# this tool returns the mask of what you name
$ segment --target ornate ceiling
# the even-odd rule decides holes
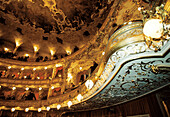
[[[60,55],[65,56],[69,50],[72,54],[75,48],[79,49],[83,47],[88,42],[92,39],[96,32],[102,25],[108,13],[113,2],[111,2],[96,0],[89,1],[83,0],[73,0],[75,1],[69,0],[65,1],[61,0],[11,0],[5,1],[7,0],[2,0],[0,3],[0,30],[1,36],[0,38],[1,50],[6,47],[11,51],[13,51],[15,47],[15,41],[18,40],[21,44],[16,53],[19,56],[24,56],[26,53],[33,57],[33,46],[37,45],[39,49],[37,56],[41,56],[45,57],[46,56],[50,57],[50,50],[53,50],[58,57],[61,58]]]

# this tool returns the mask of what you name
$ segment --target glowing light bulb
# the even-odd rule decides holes
[[[80,70],[82,70],[82,67],[80,67]]]
[[[77,100],[80,102],[83,98],[83,97],[80,93],[77,97]]]
[[[21,68],[21,70],[24,70],[24,68]]]
[[[37,68],[33,68],[33,71],[37,70],[35,69]]]
[[[25,108],[25,112],[28,112],[29,110],[29,108]]]
[[[102,52],[102,55],[105,55],[105,52]]]
[[[47,69],[47,67],[44,67],[44,69]]]
[[[12,87],[12,90],[15,90],[16,88],[17,87]]]
[[[50,107],[47,107],[47,111],[51,110],[50,109]]]
[[[11,66],[9,66],[8,69],[11,69]]]
[[[150,19],[152,20],[148,20],[144,25],[143,32],[146,36],[153,38],[160,38],[163,34],[163,27],[162,20],[158,19]]]
[[[91,89],[92,88],[94,84],[92,80],[87,80],[85,84],[85,86],[88,88],[86,89]]]
[[[4,51],[7,52],[10,50],[8,48],[4,48]]]
[[[51,89],[54,89],[54,86],[52,86]]]
[[[57,110],[58,110],[62,107],[61,106],[59,103],[57,106]]]
[[[70,100],[68,103],[67,102],[69,109],[71,107],[72,103]]]
[[[27,90],[29,90],[28,86],[26,89]]]
[[[11,108],[11,112],[14,112],[15,110],[15,108]]]
[[[25,57],[29,57],[29,54],[25,54]]]
[[[39,87],[39,90],[42,90],[42,87]]]
[[[41,108],[38,108],[38,112],[41,112]]]

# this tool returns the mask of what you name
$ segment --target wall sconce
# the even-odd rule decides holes
[[[48,112],[50,109],[50,107],[49,107],[46,108]]]
[[[90,90],[93,86],[94,84],[92,80],[87,80],[85,84],[85,86],[88,87],[86,88]]]
[[[11,108],[11,112],[14,112],[15,110],[15,108]]]
[[[72,103],[70,100],[67,104],[69,108],[71,107]]]
[[[38,112],[41,112],[42,109],[40,108],[38,108]]]
[[[77,100],[80,102],[83,98],[83,97],[80,93],[77,97]]]
[[[12,90],[15,90],[16,88],[17,87],[12,87]]]
[[[4,48],[4,51],[7,52],[10,50],[8,48]]]
[[[29,108],[25,108],[25,112],[28,112],[29,110]]]
[[[58,110],[62,107],[61,106],[59,103],[57,106],[57,110]]]
[[[34,51],[34,56],[35,58],[36,54],[39,50],[40,49],[38,45],[33,45]]]

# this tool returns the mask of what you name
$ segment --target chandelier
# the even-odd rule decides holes
[[[141,12],[143,16],[143,24],[144,22],[143,31],[145,41],[149,48],[155,50],[153,51],[158,51],[163,44],[163,43],[165,40],[169,41],[170,37],[170,20],[168,19],[169,17],[169,8],[170,0],[168,0],[166,4],[161,4],[161,5],[154,8],[152,9],[154,10],[146,10],[142,7],[137,8],[141,11]]]

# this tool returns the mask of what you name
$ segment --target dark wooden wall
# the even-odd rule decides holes
[[[64,117],[123,117],[135,115],[149,114],[150,116],[151,117],[163,117],[160,107],[159,107],[157,99],[155,94],[151,94],[143,97],[129,102],[115,106],[107,108],[95,110],[89,111],[75,112],[67,113],[61,116]]]

